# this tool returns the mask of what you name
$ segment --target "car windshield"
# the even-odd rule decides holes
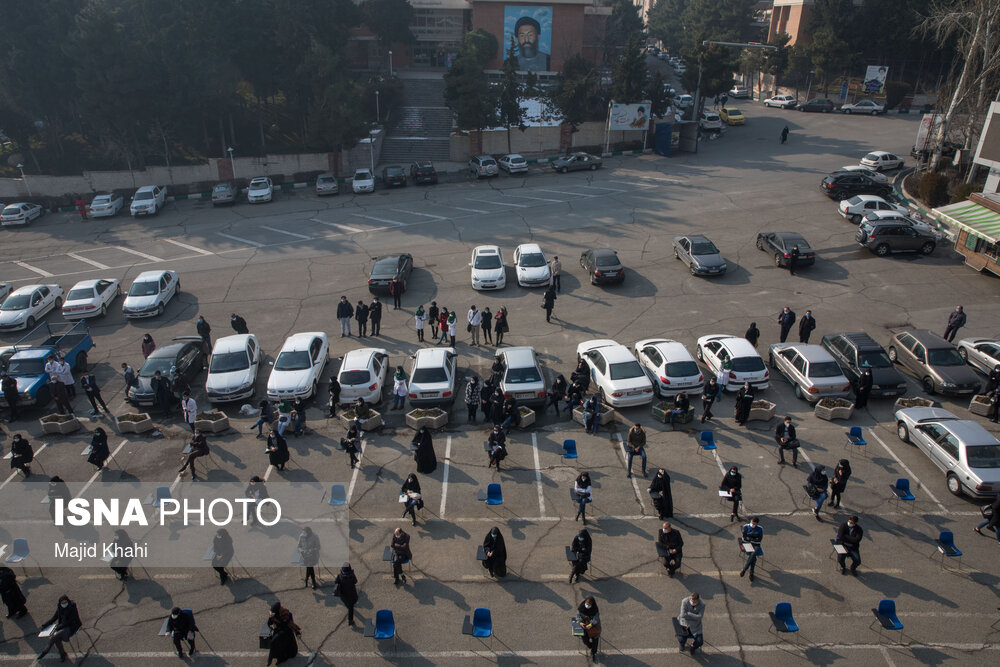
[[[260,182],[251,182],[250,189],[256,190],[267,189],[268,185],[264,180]]]
[[[963,366],[966,364],[955,348],[946,348],[932,349],[928,349],[928,363],[933,366]]]
[[[413,370],[412,383],[422,384],[443,383],[448,381],[447,373],[444,368],[421,368]]]
[[[94,289],[89,287],[87,288],[78,288],[70,290],[66,298],[66,301],[70,301],[90,299],[94,297]]]
[[[616,266],[620,264],[620,262],[617,255],[611,254],[596,255],[596,265],[600,267],[605,267]]]
[[[159,290],[159,284],[156,280],[149,282],[139,282],[133,283],[129,290],[128,295],[131,296],[147,296],[156,295]]]
[[[847,203],[852,206],[856,206],[862,203],[863,199],[859,196],[854,196],[849,199]]]
[[[496,161],[491,158],[489,159],[485,159],[481,160],[481,164],[484,166],[491,166],[496,165]]]
[[[154,195],[153,195],[152,191],[141,191],[136,193],[134,199],[138,201],[145,200],[150,200],[154,199]]]
[[[789,238],[784,241],[786,248],[790,250],[793,246],[798,245],[800,252],[805,252],[810,250],[810,246],[804,239],[800,238]]]
[[[25,375],[41,375],[44,371],[44,359],[12,359],[8,363],[7,371],[10,376]]]
[[[809,366],[808,376],[812,378],[825,378],[841,376],[842,374],[839,366],[836,362],[830,361],[828,362],[821,362],[811,363]]]
[[[535,383],[541,381],[541,377],[537,368],[533,367],[528,367],[524,368],[512,368],[508,369],[504,380],[508,384]]]
[[[372,275],[395,275],[398,264],[398,259],[394,257],[380,260],[374,264],[372,271]]]
[[[329,184],[335,182],[335,178],[332,176],[322,176],[317,179],[317,183],[322,184]]]
[[[245,370],[250,367],[249,358],[245,350],[235,352],[219,353],[213,354],[210,362],[209,373],[224,373]]]
[[[311,365],[310,357],[307,351],[286,351],[280,353],[274,364],[274,369],[281,371],[296,371],[309,369]]]
[[[687,377],[700,374],[696,362],[692,361],[682,361],[680,362],[670,362],[666,364],[665,372],[668,377]]]
[[[231,190],[229,185],[225,184],[219,184],[214,187],[213,192],[216,194],[228,194]]]
[[[874,351],[860,352],[859,357],[860,366],[874,368],[888,368],[892,366],[892,363],[885,352],[881,350]]]
[[[495,254],[482,254],[477,256],[474,264],[474,268],[479,269],[496,269],[501,267],[501,262],[499,256]]]
[[[371,174],[367,171],[360,171],[355,173],[354,180],[372,180]]]
[[[101,205],[110,203],[111,199],[109,196],[96,196],[92,201],[92,205]]]
[[[636,378],[645,376],[644,371],[637,361],[631,359],[630,361],[610,364],[610,376],[611,380],[623,380]]]
[[[167,375],[172,367],[175,363],[175,358],[172,356],[153,356],[146,360],[139,372],[140,377],[152,377],[158,370],[162,374]]]
[[[521,164],[526,162],[525,157],[519,156],[510,156],[508,161],[512,164]]]
[[[865,156],[865,160],[873,161],[877,162],[881,159],[880,155],[879,155],[875,153],[870,153]]]
[[[706,241],[704,242],[696,242],[692,244],[691,251],[691,255],[705,255],[718,254],[719,252],[713,243]]]
[[[5,215],[15,215],[20,213],[21,211],[20,207],[16,206],[8,206],[4,208],[2,213]]]
[[[538,267],[545,266],[546,263],[544,257],[541,253],[527,253],[521,255],[520,264],[524,267]]]
[[[765,368],[762,359],[758,357],[737,357],[731,360],[732,367],[732,371],[745,373],[765,371]]]
[[[371,373],[367,370],[350,370],[348,371],[341,371],[339,380],[341,385],[350,386],[367,384],[371,378]]]
[[[9,311],[23,310],[29,306],[30,299],[30,295],[14,295],[7,298],[0,309],[0,310]]]
[[[402,176],[403,172],[402,168],[396,167],[394,168],[387,168],[385,173],[389,176]]]
[[[966,454],[969,467],[974,468],[1000,468],[1000,445],[983,445],[981,446],[966,446]]]

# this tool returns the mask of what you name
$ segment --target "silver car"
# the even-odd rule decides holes
[[[445,348],[421,348],[412,356],[413,362],[410,370],[409,401],[412,406],[453,404],[455,400],[455,388],[457,364],[457,353],[453,347]]]
[[[801,343],[780,343],[769,346],[769,365],[780,372],[793,384],[795,393],[798,398],[814,403],[823,398],[847,396],[851,390],[851,385],[833,356],[821,346]]]
[[[696,276],[723,275],[728,267],[720,252],[713,242],[703,235],[675,236],[673,243],[673,251],[675,258],[680,260],[688,266],[691,274]]]
[[[1000,442],[977,422],[961,419],[946,410],[939,408],[907,408],[894,412],[897,423],[897,434],[901,441],[915,444],[946,476],[947,489],[954,495],[965,494],[976,498],[991,497],[1000,492]]]
[[[502,366],[500,372],[500,388],[505,397],[514,397],[520,405],[527,405],[544,406],[547,397],[545,381],[533,347],[527,346],[520,346],[499,350],[496,355]]]
[[[968,338],[958,341],[957,346],[959,355],[971,366],[988,374],[1000,364],[1000,340],[985,338]]]
[[[938,392],[952,394],[978,394],[981,385],[980,377],[967,366],[954,345],[929,331],[923,330],[912,330],[898,333],[894,336],[888,349],[889,358],[895,363],[900,363],[916,374],[925,392],[931,394]]]

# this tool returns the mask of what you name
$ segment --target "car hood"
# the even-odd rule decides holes
[[[156,202],[155,198],[144,200],[135,200],[130,204],[134,208],[144,208],[153,206]]]
[[[518,274],[527,279],[540,279],[549,276],[549,267],[547,266],[533,267],[528,267],[518,266]]]
[[[23,310],[11,311],[0,311],[0,323],[13,323],[22,320],[22,316],[26,316],[29,311],[27,308]]]
[[[126,296],[123,302],[123,308],[140,308],[152,306],[156,304],[159,296],[159,294],[146,296]]]
[[[896,368],[888,367],[886,368],[871,368],[872,374],[873,385],[878,386],[891,386],[905,384],[905,378]]]
[[[232,389],[245,386],[253,382],[254,378],[253,366],[246,369],[237,371],[217,373],[209,373],[206,380],[206,390],[223,392]]]
[[[964,366],[931,366],[930,368],[945,382],[964,385],[980,383],[980,376],[970,367],[966,365]]]
[[[42,375],[20,376],[16,376],[17,389],[18,393],[29,393],[33,388],[38,387],[47,382],[48,374],[40,374]]]
[[[292,371],[272,370],[267,383],[267,390],[285,390],[305,388],[310,380],[311,370],[308,369]]]
[[[472,275],[475,279],[482,280],[500,280],[504,275],[504,271],[503,267],[493,269],[472,269]]]
[[[63,308],[95,304],[99,302],[99,298],[89,297],[89,298],[73,300],[66,300],[63,304]]]
[[[135,393],[144,394],[152,394],[153,390],[151,384],[152,376],[149,377],[137,376],[137,384],[135,388]]]
[[[720,253],[714,253],[716,254],[704,255],[692,255],[693,261],[700,266],[705,267],[718,267],[723,265],[726,263]]]

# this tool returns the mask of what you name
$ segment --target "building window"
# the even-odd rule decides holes
[[[1000,251],[1000,247],[995,243],[984,243],[981,252],[988,257],[992,259],[995,263],[998,262],[998,251]]]
[[[981,240],[980,238],[968,232],[965,242],[965,247],[973,252],[977,252],[980,244]]]

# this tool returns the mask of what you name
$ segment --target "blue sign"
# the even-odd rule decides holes
[[[839,99],[846,100],[848,95],[848,90],[849,86],[847,81],[842,83]]]

